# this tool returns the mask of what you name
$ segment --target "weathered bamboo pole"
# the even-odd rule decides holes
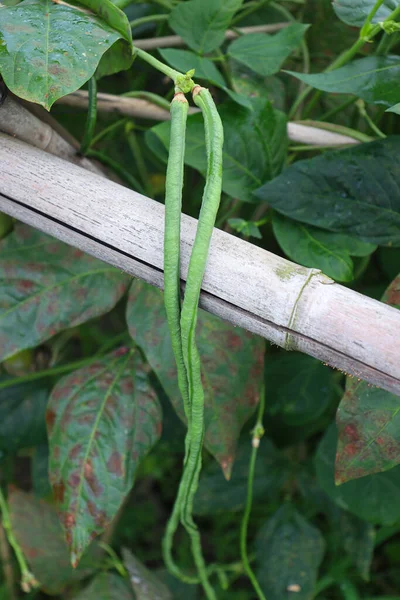
[[[207,310],[268,339],[286,349],[302,351],[369,382],[400,395],[400,311],[337,284],[317,270],[301,267],[222,231],[215,230],[202,289],[201,306]],[[5,135],[0,135],[0,210],[153,284],[162,287],[164,210],[163,205],[99,176]],[[182,215],[182,281],[186,277],[188,262],[197,223],[195,219]]]

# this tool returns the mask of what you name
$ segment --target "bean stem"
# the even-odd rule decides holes
[[[251,582],[259,600],[267,600],[262,590],[254,572],[251,567],[248,555],[247,545],[248,525],[252,508],[254,479],[255,473],[255,468],[258,450],[260,444],[260,440],[264,434],[263,422],[263,418],[265,406],[265,390],[263,384],[261,392],[256,424],[253,430],[252,447],[249,469],[246,504],[241,525],[240,538],[241,557],[245,571]]]
[[[130,24],[131,28],[134,28],[144,24],[155,22],[166,21],[168,20],[169,15],[165,14],[158,14],[154,15],[149,15],[138,18],[134,20],[130,21]]]
[[[89,149],[85,155],[89,158],[93,158],[104,164],[112,170],[134,190],[142,194],[145,194],[145,190],[139,181],[128,171],[121,165],[116,161],[104,153],[99,151]]]
[[[80,151],[82,155],[86,155],[89,148],[90,148],[92,141],[96,125],[97,115],[97,83],[94,74],[89,81],[88,86],[88,112],[85,127],[83,138],[81,144]]]

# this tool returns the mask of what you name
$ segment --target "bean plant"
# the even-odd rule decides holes
[[[97,161],[118,182],[165,205],[163,291],[0,212],[0,599],[137,600],[201,599],[260,600],[400,599],[400,509],[399,396],[298,352],[289,352],[198,308],[213,229],[217,227],[305,267],[318,269],[336,282],[400,309],[400,173],[398,169],[400,96],[400,0],[99,0],[0,0],[0,120],[11,102],[23,100],[40,118],[51,109],[50,127],[62,126],[79,141],[78,155]],[[199,219],[184,282],[181,267],[181,211]],[[117,112],[108,112],[103,94],[112,94]],[[122,100],[130,99],[137,115],[134,119]]]

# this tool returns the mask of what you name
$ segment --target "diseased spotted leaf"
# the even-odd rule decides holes
[[[337,446],[337,429],[334,422],[328,429],[319,445],[316,456],[316,469],[318,482],[320,486],[333,501],[340,507],[351,512],[361,518],[372,523],[384,525],[392,525],[400,521],[400,466],[381,473],[376,473],[350,481],[339,486],[335,485],[335,458]]]
[[[205,445],[222,466],[225,474],[229,479],[235,454],[237,441],[242,426],[251,415],[258,402],[263,369],[264,341],[211,315],[200,310],[197,332],[197,343],[202,361],[205,398]],[[158,377],[180,418],[184,420],[183,406],[177,382],[176,369],[165,315],[162,292],[136,279],[131,286],[127,310],[127,318],[130,334],[135,341],[143,350],[152,368]]]
[[[346,391],[342,399],[337,412],[338,444],[336,459],[335,482],[340,484],[350,480],[390,469],[400,463],[400,397],[380,388],[372,387],[364,381],[355,381],[348,376],[346,386]],[[383,300],[400,308],[400,276],[398,276],[385,292]]]
[[[132,587],[135,593],[135,600],[172,600],[172,596],[165,584],[159,580],[157,576],[149,571],[128,549],[123,549],[122,553],[126,569],[127,569]]]
[[[33,347],[67,328],[76,326],[111,310],[126,291],[131,278],[116,269],[26,225],[17,225],[12,233],[0,243],[0,360],[3,360],[26,348]]]
[[[61,594],[68,585],[86,578],[100,566],[101,560],[101,553],[97,545],[93,545],[89,552],[85,555],[77,569],[72,569],[63,534],[55,508],[46,502],[30,494],[14,489],[10,493],[8,499],[13,530],[17,540],[22,549],[32,571],[36,578],[40,582],[41,588],[46,594],[53,595]]]
[[[258,533],[256,540],[256,557],[258,568],[258,580],[263,591],[269,600],[290,600],[294,597],[299,600],[312,600],[315,595],[315,586],[319,567],[323,558],[325,546],[324,540],[319,530],[310,524],[290,505],[284,505],[268,520]]]
[[[33,447],[46,441],[45,414],[50,389],[42,382],[23,383],[1,389],[1,383],[7,382],[8,377],[0,377],[0,453],[4,455],[12,455],[22,448]]]
[[[130,39],[129,24],[123,14],[108,0],[99,4],[98,0],[86,0],[82,2],[97,7],[97,11],[113,24],[113,28],[101,18],[63,3],[56,3],[51,0],[25,0],[14,7],[1,9],[0,30],[0,71],[6,84],[12,92],[28,101],[38,103],[49,110],[57,99],[80,88],[94,73],[104,53],[114,52],[113,45],[123,36],[125,45],[129,47]],[[115,56],[120,67],[120,47],[117,47]],[[122,68],[128,68],[132,61],[132,51],[128,61]]]
[[[140,358],[137,352],[123,347],[100,360],[61,379],[52,392],[46,417],[48,428],[50,448],[50,480],[70,550],[72,564],[76,565],[89,542],[106,528],[116,513],[133,484],[135,472],[140,460],[156,442],[161,430],[161,412],[157,397],[150,386]]]
[[[76,595],[74,596],[72,600],[137,600],[130,589],[129,585],[125,579],[118,575],[112,572],[104,572],[97,575],[86,588]]]

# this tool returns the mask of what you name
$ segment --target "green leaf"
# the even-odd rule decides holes
[[[287,154],[286,115],[273,109],[270,103],[263,100],[253,101],[254,110],[250,111],[233,104],[223,105],[219,110],[224,126],[224,138],[223,191],[233,198],[248,202],[254,202],[252,191],[258,188],[263,181],[272,179],[281,171]],[[201,115],[192,115],[188,120],[185,161],[189,165],[205,175],[207,166],[204,142],[204,127]],[[166,161],[168,156],[170,127],[169,123],[162,123],[152,128],[146,137],[148,145],[162,160]]]
[[[372,56],[356,60],[340,68],[329,72],[317,74],[303,74],[290,71],[286,71],[298,79],[315,88],[327,92],[353,94],[370,103],[391,107],[400,99],[400,86],[399,82],[400,70],[400,57],[395,55],[387,56]]]
[[[67,542],[70,548],[72,565],[76,565],[83,552],[93,538],[104,530],[115,515],[133,484],[136,469],[140,460],[156,442],[161,430],[161,411],[156,394],[150,386],[139,356],[126,348],[121,348],[106,357],[61,379],[52,392],[46,417],[49,435],[50,455],[50,480],[66,534]]]
[[[119,32],[124,39],[130,44],[132,43],[132,30],[128,19],[125,13],[121,10],[110,0],[79,0],[79,4],[87,7],[96,14],[113,29]]]
[[[72,600],[137,600],[131,591],[125,579],[114,573],[110,572],[104,572],[97,575],[87,587],[75,596],[74,595]]]
[[[253,413],[259,399],[264,353],[264,340],[200,310],[196,337],[202,362],[205,387],[205,422],[206,426],[205,445],[222,466],[225,476],[229,478],[234,460],[238,436],[243,425]],[[177,382],[175,362],[172,351],[165,313],[162,292],[136,279],[131,286],[127,310],[127,320],[131,337],[143,350],[149,363],[156,374],[180,418],[184,420],[183,405]]]
[[[157,574],[158,578],[162,580],[167,586],[173,595],[173,600],[199,600],[199,595],[200,585],[186,584],[181,581],[168,572],[165,568],[160,570],[157,570]]]
[[[231,19],[236,12],[241,6],[244,0],[191,0],[178,4],[172,11],[169,18],[169,25],[177,34],[183,38],[189,47],[202,54],[206,54],[211,52],[220,46],[224,40],[225,32],[229,26]]]
[[[42,443],[36,447],[32,456],[31,467],[31,472],[33,491],[36,497],[41,498],[51,498],[51,490],[48,473],[49,457],[49,449],[47,443]]]
[[[40,382],[23,383],[2,389],[0,387],[0,453],[4,455],[13,455],[23,448],[33,447],[46,441],[45,414],[49,393],[49,388]],[[0,384],[7,381],[8,377],[1,377]]]
[[[385,292],[384,297],[383,295],[382,301],[390,305],[400,309],[400,272],[399,275],[394,279]]]
[[[216,463],[210,463],[203,471],[200,478],[199,487],[195,499],[194,512],[199,515],[212,515],[220,513],[242,511],[246,503],[251,449],[251,440],[249,436],[247,440],[239,445],[230,481],[224,478],[219,467]],[[287,477],[288,471],[288,465],[287,461],[268,438],[263,438],[259,447],[255,471],[253,494],[254,501],[264,501],[266,497],[270,499],[278,494]]]
[[[338,281],[348,282],[354,279],[353,269],[354,265],[351,256],[367,256],[376,250],[376,246],[351,237],[345,234],[330,232],[294,221],[283,216],[278,213],[274,213],[272,221],[274,234],[281,248],[290,259],[306,267],[318,268],[327,275]]]
[[[14,488],[8,498],[13,531],[18,543],[21,547],[33,573],[41,585],[41,589],[47,594],[52,595],[62,594],[68,586],[89,576],[97,569],[100,564],[101,555],[97,546],[93,546],[90,552],[85,556],[77,569],[72,569],[59,520],[55,508],[42,500],[37,499],[32,495],[18,490]]]
[[[160,581],[156,575],[152,573],[127,549],[123,549],[122,553],[126,569],[128,570],[130,581],[135,594],[135,600],[172,600],[172,596],[165,584]]]
[[[267,202],[280,213],[299,221],[333,231],[355,236],[374,244],[400,246],[400,171],[398,167],[397,155],[400,151],[400,136],[394,136],[385,139],[334,152],[330,152],[309,160],[300,161],[291,166],[272,182],[267,183],[255,192],[256,197]]]
[[[256,557],[258,568],[258,580],[268,600],[290,600],[294,597],[298,600],[312,600],[314,596],[318,569],[323,559],[325,544],[322,536],[318,529],[310,524],[290,505],[284,505],[268,520],[258,533],[256,540]]]
[[[353,26],[362,27],[366,19],[376,4],[376,0],[333,0],[333,7],[338,17],[344,22]],[[372,20],[373,23],[377,23],[384,20],[390,16],[391,12],[397,8],[400,4],[399,0],[384,0],[383,5],[378,10]]]
[[[285,61],[292,52],[300,45],[309,26],[299,23],[293,23],[274,35],[259,33],[244,35],[232,42],[228,49],[228,53],[231,57],[244,64],[258,74],[265,76],[272,75],[278,72]]]
[[[346,511],[337,508],[335,515],[331,515],[331,519],[334,532],[337,534],[346,553],[351,559],[359,574],[365,581],[369,581],[369,576],[371,564],[373,557],[375,541],[375,530],[374,526],[368,523]]]
[[[0,361],[5,359],[24,349],[32,347],[47,340],[64,329],[76,326],[111,310],[124,294],[130,282],[131,278],[110,266],[78,250],[41,233],[33,228],[23,225],[17,225],[12,233],[0,243]]]
[[[200,56],[191,51],[167,48],[158,50],[164,60],[174,68],[181,72],[185,73],[195,68],[195,79],[204,79],[217,86],[223,88],[227,87],[226,86],[225,80],[214,64],[210,59]]]
[[[12,8],[2,9],[3,18],[0,24],[0,71],[6,84],[11,91],[23,99],[40,104],[48,110],[57,99],[80,88],[94,73],[103,54],[120,38],[121,34],[96,16],[84,13],[76,8],[54,3],[50,0],[26,0]]]
[[[334,396],[335,378],[334,372],[319,361],[304,354],[293,352],[267,356],[264,367],[267,402],[267,414],[271,417],[278,417],[288,426],[304,426],[311,422],[318,420],[330,405]]]
[[[262,236],[258,226],[257,226],[255,222],[251,221],[247,221],[243,219],[239,218],[232,218],[228,219],[228,223],[231,228],[239,233],[244,237],[252,237],[258,239],[262,239]]]
[[[347,510],[361,518],[372,523],[384,525],[391,525],[400,521],[400,466],[387,471],[370,475],[336,486],[334,480],[336,447],[337,449],[337,432],[336,425],[332,423],[319,445],[316,457],[316,466],[318,482],[321,487],[336,504],[345,510]]]

